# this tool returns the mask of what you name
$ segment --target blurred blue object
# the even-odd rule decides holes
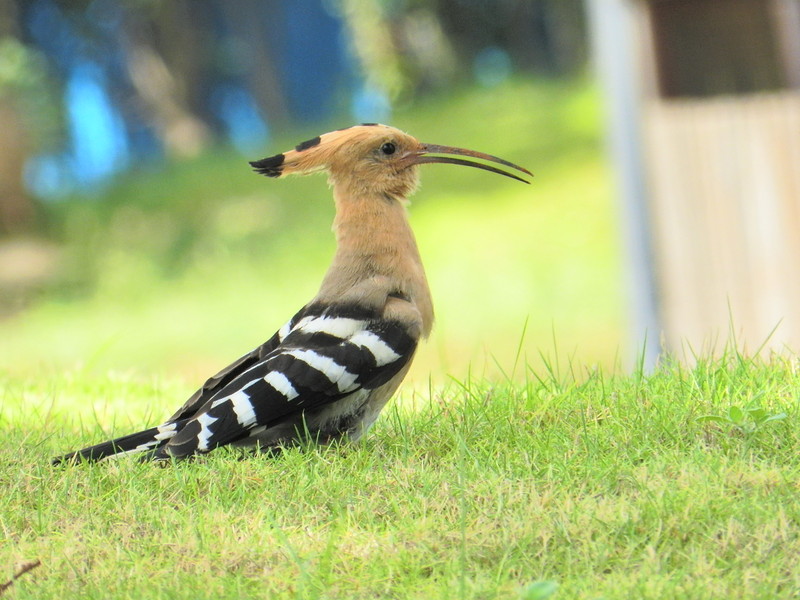
[[[103,180],[126,166],[128,162],[127,134],[123,120],[112,103],[106,91],[107,84],[101,70],[89,61],[77,64],[67,82],[64,100],[68,119],[72,153],[74,160],[75,177],[79,186],[87,186]]]
[[[375,122],[386,123],[390,120],[391,114],[391,103],[386,93],[376,87],[365,84],[353,94],[351,106],[351,113],[355,121],[359,123],[370,122]]]
[[[493,87],[505,81],[511,76],[513,69],[511,59],[508,53],[501,48],[494,46],[490,46],[481,50],[475,57],[473,67],[473,73],[475,78],[478,83],[486,87]]]
[[[301,121],[312,121],[327,118],[336,104],[337,90],[345,80],[346,54],[342,21],[324,6],[323,0],[295,0],[291,2],[282,3],[283,23],[269,21],[271,26],[268,35],[281,35],[284,41],[280,63],[290,109],[293,116]]]
[[[36,155],[27,161],[24,172],[24,181],[27,188],[38,197],[53,200],[63,199],[75,190],[75,180],[72,169],[69,164],[70,160],[68,155],[49,153]]]
[[[224,124],[226,136],[238,151],[244,154],[262,150],[269,136],[268,125],[261,116],[252,95],[242,87],[233,85],[221,84],[212,95],[212,102],[215,106],[217,114]]]

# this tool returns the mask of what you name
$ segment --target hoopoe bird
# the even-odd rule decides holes
[[[335,255],[316,296],[263,344],[207,380],[174,415],[158,426],[54,458],[54,464],[75,460],[99,460],[115,455],[144,452],[151,459],[182,459],[228,445],[275,450],[307,439],[324,445],[338,439],[357,440],[369,429],[408,371],[419,341],[429,336],[434,318],[431,296],[416,242],[407,218],[407,199],[418,187],[418,164],[445,163],[479,168],[528,183],[524,178],[497,167],[459,157],[477,158],[532,175],[525,169],[495,156],[459,148],[421,143],[411,136],[384,124],[365,124],[327,133],[297,145],[293,150],[250,163],[257,172],[273,178],[327,171],[337,210],[333,226],[337,244]]]

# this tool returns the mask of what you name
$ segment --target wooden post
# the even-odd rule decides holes
[[[587,5],[594,49],[595,65],[607,99],[609,139],[613,160],[617,170],[627,279],[628,296],[631,316],[630,335],[631,344],[648,370],[654,366],[660,352],[661,329],[653,264],[645,172],[643,160],[640,112],[640,69],[636,62],[637,52],[636,24],[638,7],[628,0],[589,0]]]

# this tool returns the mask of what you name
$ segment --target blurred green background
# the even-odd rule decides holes
[[[196,383],[266,339],[315,292],[333,252],[333,206],[324,176],[273,181],[253,174],[246,162],[288,149],[304,139],[361,121],[385,121],[426,142],[460,146],[495,154],[529,168],[536,175],[529,187],[479,171],[439,165],[422,168],[422,188],[412,200],[411,217],[431,285],[438,317],[434,333],[417,358],[411,377],[417,386],[475,374],[523,374],[523,363],[611,367],[627,352],[618,230],[609,169],[604,159],[599,95],[586,74],[585,26],[580,2],[324,2],[274,3],[230,2],[2,2],[4,51],[0,51],[0,104],[17,124],[18,143],[3,150],[17,155],[18,173],[5,172],[0,247],[0,369],[17,378],[72,369],[177,378]],[[46,17],[71,33],[75,56],[58,59],[54,43],[36,29]],[[188,26],[199,57],[191,59],[180,52]],[[191,24],[179,20],[189,4],[203,9]],[[104,103],[85,90],[103,91]],[[143,68],[150,84],[136,82]]]

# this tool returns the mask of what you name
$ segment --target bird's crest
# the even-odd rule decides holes
[[[398,131],[388,126],[375,123],[365,123],[359,125],[326,133],[299,143],[294,149],[259,160],[250,162],[255,171],[266,176],[276,178],[293,174],[306,174],[324,170],[328,166],[336,151],[343,147],[356,143],[360,140],[372,138],[379,133],[375,128],[381,128],[390,134]]]

